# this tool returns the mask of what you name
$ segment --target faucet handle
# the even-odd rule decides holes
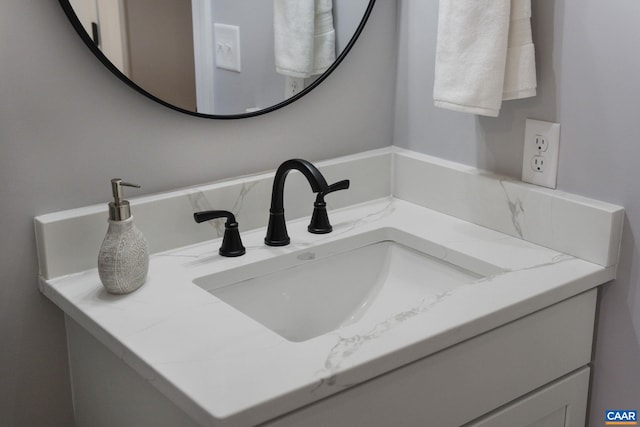
[[[350,185],[350,180],[343,180],[330,185],[329,185],[325,191],[321,191],[318,195],[316,200],[318,200],[318,198],[322,198],[326,195],[333,192],[340,190],[348,189]]]
[[[219,255],[227,257],[237,257],[245,254],[246,250],[242,243],[235,216],[231,212],[222,210],[213,210],[194,213],[194,220],[198,223],[224,217],[227,219],[222,244],[219,250]]]
[[[350,185],[350,180],[343,180],[328,186],[326,190],[318,192],[314,205],[314,209],[310,223],[308,227],[308,232],[315,234],[324,234],[332,232],[332,227],[329,221],[324,198],[326,195],[336,191],[348,189]]]

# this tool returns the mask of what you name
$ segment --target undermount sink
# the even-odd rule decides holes
[[[382,229],[312,247],[227,271],[197,278],[194,283],[241,312],[290,341],[302,342],[361,321],[374,324],[383,322],[391,317],[405,316],[410,317],[438,301],[455,288],[474,282],[492,272],[485,267],[476,272],[452,264],[427,254],[438,250],[428,242],[394,229]]]

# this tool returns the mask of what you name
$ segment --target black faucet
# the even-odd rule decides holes
[[[284,246],[290,244],[290,239],[287,232],[284,214],[284,208],[283,204],[285,179],[289,172],[294,169],[300,171],[307,179],[314,193],[327,192],[329,187],[325,179],[318,169],[308,161],[300,159],[290,159],[281,164],[277,170],[274,178],[268,227],[266,236],[264,240],[266,245],[273,246]]]
[[[225,226],[225,230],[222,243],[219,250],[219,254],[226,257],[236,257],[245,254],[245,247],[243,246],[235,217],[231,212],[222,210],[213,210],[194,213],[194,220],[198,223],[224,217],[227,219]]]

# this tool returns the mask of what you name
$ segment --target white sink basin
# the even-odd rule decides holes
[[[454,288],[477,281],[483,275],[451,264],[426,254],[430,248],[430,243],[393,229],[383,229],[302,250],[228,271],[197,278],[194,283],[246,315],[290,341],[301,342],[361,321],[381,322],[398,313],[410,314],[420,307],[435,303]]]

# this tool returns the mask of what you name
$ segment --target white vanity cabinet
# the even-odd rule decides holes
[[[621,207],[561,192],[537,188],[438,159],[392,148],[331,160],[319,166],[331,181],[347,178],[358,184],[330,211],[334,232],[325,236],[308,233],[308,207],[313,198],[305,181],[295,185],[293,174],[287,208],[291,245],[273,248],[264,246],[264,219],[274,177],[268,173],[132,200],[135,217],[152,250],[148,282],[132,294],[114,297],[102,289],[94,261],[104,235],[106,207],[102,205],[40,216],[35,219],[42,293],[65,312],[76,425],[96,427],[161,426],[285,426],[582,427],[585,423],[598,286],[614,280],[625,212]],[[300,266],[301,282],[315,277],[311,264],[383,241],[395,241],[421,253],[423,258],[407,257],[399,264],[383,264],[402,276],[376,272],[378,279],[363,278],[359,267],[335,287],[317,288],[327,297],[322,304],[318,295],[289,304],[301,313],[316,305],[323,319],[333,320],[334,301],[347,301],[359,278],[369,286],[355,307],[369,307],[357,316],[334,324],[326,331],[303,340],[289,339],[270,323],[242,311],[210,291]],[[191,215],[205,204],[231,206],[238,201],[245,255],[238,258],[219,257],[220,238],[213,238],[194,223]],[[450,269],[425,268],[427,256],[470,273],[449,286],[434,273]],[[244,295],[270,313],[289,313],[254,293]],[[314,322],[284,317],[286,327]],[[202,286],[201,279],[210,279],[215,287]]]
[[[366,426],[503,427],[581,427],[585,425],[591,351],[597,291],[592,290],[515,321],[355,387],[266,424],[270,427],[319,426]]]
[[[336,394],[264,424],[269,427],[302,426],[387,426],[544,427],[583,427],[585,422],[592,340],[597,291],[594,289],[472,338],[434,354]],[[199,425],[193,419],[166,398],[151,385],[74,322],[69,322],[68,333],[75,408],[78,426],[152,426]]]

